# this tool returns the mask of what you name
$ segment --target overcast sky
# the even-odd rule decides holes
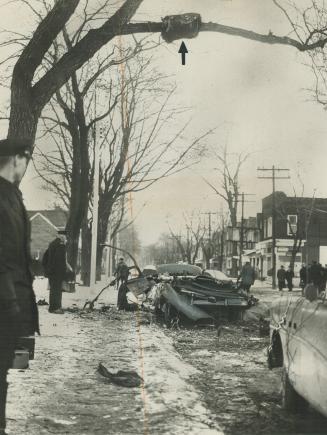
[[[191,40],[185,40],[189,53],[183,67],[178,52],[180,41],[158,48],[155,61],[158,69],[174,76],[177,84],[176,105],[191,106],[192,125],[186,135],[189,139],[217,126],[215,134],[210,139],[210,145],[223,145],[227,142],[232,151],[248,151],[254,153],[248,161],[241,176],[241,190],[256,194],[256,202],[246,205],[246,215],[253,215],[260,210],[262,197],[271,192],[271,183],[267,180],[257,180],[257,166],[278,166],[291,169],[291,180],[282,180],[277,183],[277,188],[291,194],[293,184],[298,188],[296,174],[299,168],[305,187],[305,194],[312,195],[313,189],[317,189],[316,196],[327,196],[326,171],[327,115],[322,106],[312,101],[311,94],[306,90],[313,85],[313,73],[303,64],[308,60],[293,48],[285,46],[270,46],[230,36],[206,32]],[[134,196],[135,211],[147,204],[136,220],[143,244],[155,241],[161,232],[167,230],[166,219],[177,229],[180,225],[182,213],[197,209],[203,212],[220,210],[221,202],[203,181],[202,175],[214,182],[214,162],[210,159],[203,159],[200,164],[185,172],[162,181],[147,191]],[[271,30],[274,34],[285,35],[289,32],[289,25],[270,0],[146,0],[132,21],[158,20],[166,15],[184,12],[200,12],[203,21],[212,21],[254,30],[265,33]],[[47,207],[52,203],[44,192],[39,192],[31,170],[23,183],[22,188],[28,208]],[[0,27],[21,30],[22,10],[13,11],[12,6],[3,6],[1,10]],[[2,107],[6,104],[7,92],[2,92]],[[2,124],[3,133],[6,127]]]

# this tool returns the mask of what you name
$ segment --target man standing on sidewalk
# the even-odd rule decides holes
[[[67,276],[68,271],[68,267],[66,255],[66,238],[67,232],[64,230],[59,230],[56,238],[50,243],[42,261],[45,272],[49,280],[50,291],[49,300],[49,313],[62,314],[62,291],[63,283]]]
[[[281,265],[279,270],[277,272],[278,287],[279,291],[282,291],[285,286],[286,272],[283,265]]]
[[[255,280],[255,271],[253,267],[251,266],[249,261],[247,261],[245,265],[242,268],[239,278],[241,281],[242,286],[244,290],[248,293],[249,293],[251,286],[254,284]]]
[[[321,265],[316,262],[318,261],[312,261],[312,263],[309,269],[309,282],[314,284],[318,289],[321,283],[322,273],[322,269]]]
[[[294,273],[291,267],[292,266],[289,266],[287,272],[286,270],[285,276],[287,283],[288,291],[292,291],[293,289],[293,283]]]
[[[306,286],[308,282],[308,269],[306,265],[306,264],[303,263],[299,273],[300,277],[300,286],[302,290],[302,294],[304,294],[304,289]]]
[[[126,294],[128,290],[127,286],[126,285],[128,280],[129,272],[129,268],[122,257],[119,260],[118,264],[114,273],[114,275],[116,279],[118,291],[117,306],[119,310],[123,310],[128,308],[128,304]]]
[[[125,262],[123,257],[120,257],[114,275],[116,277],[117,283],[118,288],[120,284],[126,284],[128,279],[129,273],[129,268]]]
[[[35,332],[39,333],[38,314],[32,284],[33,279],[30,269],[30,224],[18,185],[25,173],[32,149],[32,144],[27,141],[6,139],[0,141],[0,435],[4,435],[6,426],[5,412],[7,393],[7,373],[13,362],[15,350],[19,337],[33,336]]]

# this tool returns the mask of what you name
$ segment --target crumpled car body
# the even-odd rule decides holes
[[[167,304],[169,304],[174,307],[175,311],[179,313],[183,313],[186,317],[195,322],[200,320],[207,319],[212,319],[212,317],[204,310],[196,305],[192,304],[189,299],[188,295],[179,292],[175,290],[171,283],[165,282],[155,285],[151,291],[148,296],[148,300],[151,300],[154,306],[161,311],[165,312]]]
[[[284,295],[271,307],[270,333],[271,341],[268,351],[268,361],[270,368],[283,367],[283,395],[284,407],[295,411],[306,402],[327,417],[327,341],[326,337],[327,331],[327,302],[320,299],[311,301],[302,296]]]
[[[163,313],[167,326],[183,317],[194,322],[212,322],[220,320],[240,320],[245,309],[249,307],[249,299],[247,295],[238,289],[232,280],[218,279],[202,274],[202,269],[197,266],[183,263],[157,265],[155,269],[151,266],[146,268],[146,272],[137,278],[129,279],[126,285],[129,293],[133,294],[133,298],[128,297],[127,302],[134,304],[142,304],[157,314]]]
[[[248,306],[248,301],[246,295],[238,291],[232,282],[221,282],[211,277],[198,274],[198,268],[194,266],[182,264],[171,264],[156,267],[159,274],[157,282],[148,294],[147,300],[152,308],[157,312],[163,312],[165,317],[166,323],[170,323],[172,317],[178,317],[181,315],[192,321],[196,322],[204,320],[219,320],[223,318],[230,320],[237,320],[241,318],[243,312]],[[193,271],[195,274],[185,274]]]

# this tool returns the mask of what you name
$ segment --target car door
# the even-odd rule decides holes
[[[327,302],[320,300],[310,301],[302,297],[298,298],[290,297],[285,305],[285,310],[280,335],[282,341],[284,365],[290,381],[295,390],[311,404],[311,405],[327,416],[327,397],[326,393],[327,385]]]

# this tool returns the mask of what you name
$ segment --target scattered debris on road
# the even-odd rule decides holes
[[[125,387],[129,387],[131,388],[140,386],[143,382],[143,379],[134,371],[128,371],[120,370],[116,373],[112,373],[100,362],[97,370],[99,374],[100,374],[111,382],[119,386]]]

